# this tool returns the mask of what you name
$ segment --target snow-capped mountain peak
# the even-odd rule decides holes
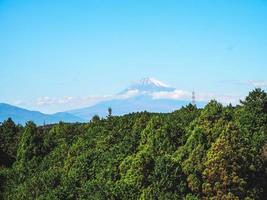
[[[137,82],[137,84],[144,85],[153,85],[159,87],[170,87],[170,86],[154,78],[144,78],[142,79]]]
[[[118,94],[125,94],[129,92],[130,91],[137,91],[141,94],[147,94],[155,92],[168,91],[174,91],[175,89],[160,81],[154,78],[144,78],[136,82],[124,90],[120,93]]]

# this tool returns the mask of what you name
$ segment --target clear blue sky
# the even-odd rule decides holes
[[[261,0],[160,0],[90,0],[86,1],[78,0],[0,0],[0,101],[9,103],[24,102],[25,107],[49,112],[58,111],[57,107],[49,108],[39,108],[34,103],[36,99],[43,97],[60,98],[65,96],[78,97],[85,97],[95,95],[115,94],[134,81],[144,77],[154,77],[177,88],[191,91],[194,87],[196,91],[224,94],[245,95],[250,89],[259,84],[266,88],[267,72],[267,0]]]

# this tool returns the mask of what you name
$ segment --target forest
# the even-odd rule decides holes
[[[261,89],[254,89],[238,106],[229,105],[225,106],[215,100],[210,101],[205,107],[200,109],[191,104],[171,113],[150,113],[146,112],[134,113],[122,116],[112,116],[111,112],[106,118],[101,119],[97,116],[93,117],[88,123],[63,123],[39,126],[30,121],[24,126],[16,124],[10,118],[0,124],[0,199],[20,200],[33,199],[43,200],[62,199],[131,200],[180,200],[238,200],[267,199],[267,93]]]

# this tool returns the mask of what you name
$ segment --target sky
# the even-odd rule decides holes
[[[251,89],[258,87],[267,88],[267,0],[125,0],[11,0],[0,0],[0,101],[30,109],[50,113],[61,111],[92,104],[118,93],[134,81],[147,77],[153,77],[180,90],[189,91],[195,90],[197,95],[217,97],[229,101],[236,101],[248,94]]]

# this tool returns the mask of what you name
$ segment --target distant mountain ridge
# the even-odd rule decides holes
[[[111,107],[113,111],[113,115],[122,115],[133,112],[145,111],[152,112],[160,112],[164,113],[171,112],[191,103],[191,100],[179,100],[164,98],[166,99],[157,99],[153,98],[153,94],[163,92],[174,92],[176,89],[154,78],[145,78],[136,82],[125,89],[121,92],[113,99],[101,102],[89,107],[67,111],[66,112],[84,119],[91,119],[94,115],[98,115],[101,117],[106,117],[108,108]],[[198,107],[203,107],[205,103],[203,102],[197,102]]]
[[[179,100],[170,98],[167,96],[159,98],[155,98],[155,94],[170,94],[175,93],[176,89],[154,78],[145,78],[141,80],[134,83],[125,89],[120,92],[111,99],[97,103],[97,104],[83,108],[61,112],[53,114],[46,114],[36,111],[32,111],[7,104],[3,103],[0,103],[0,123],[10,117],[17,123],[24,124],[28,121],[34,121],[36,124],[41,125],[45,123],[48,124],[58,123],[59,121],[70,122],[82,122],[89,121],[94,115],[98,115],[101,117],[106,117],[108,108],[111,107],[113,115],[122,115],[134,112],[139,112],[143,111],[154,112],[166,113],[171,112],[191,103],[190,99]],[[203,107],[205,104],[205,102],[197,102],[197,107]]]
[[[73,115],[78,116],[84,119],[91,119],[94,115],[98,115],[101,117],[106,117],[108,113],[107,112],[108,108],[111,107],[112,109],[112,114],[117,116],[126,114],[134,112],[148,111],[149,112],[157,112],[166,113],[174,111],[179,108],[190,103],[189,101],[183,100],[159,99],[153,99],[150,97],[146,95],[141,95],[139,96],[133,97],[125,99],[118,99],[101,102],[93,106],[92,106],[85,108],[70,111],[66,111],[69,113]]]
[[[12,118],[12,119],[15,123],[24,124],[28,121],[33,121],[37,124],[40,125],[45,124],[43,123],[50,124],[57,123],[61,121],[68,122],[81,122],[85,121],[81,118],[73,115],[69,113],[64,112],[52,114],[51,115],[42,113],[38,111],[32,111],[14,106],[4,103],[0,103],[0,122],[2,122],[8,118]]]

